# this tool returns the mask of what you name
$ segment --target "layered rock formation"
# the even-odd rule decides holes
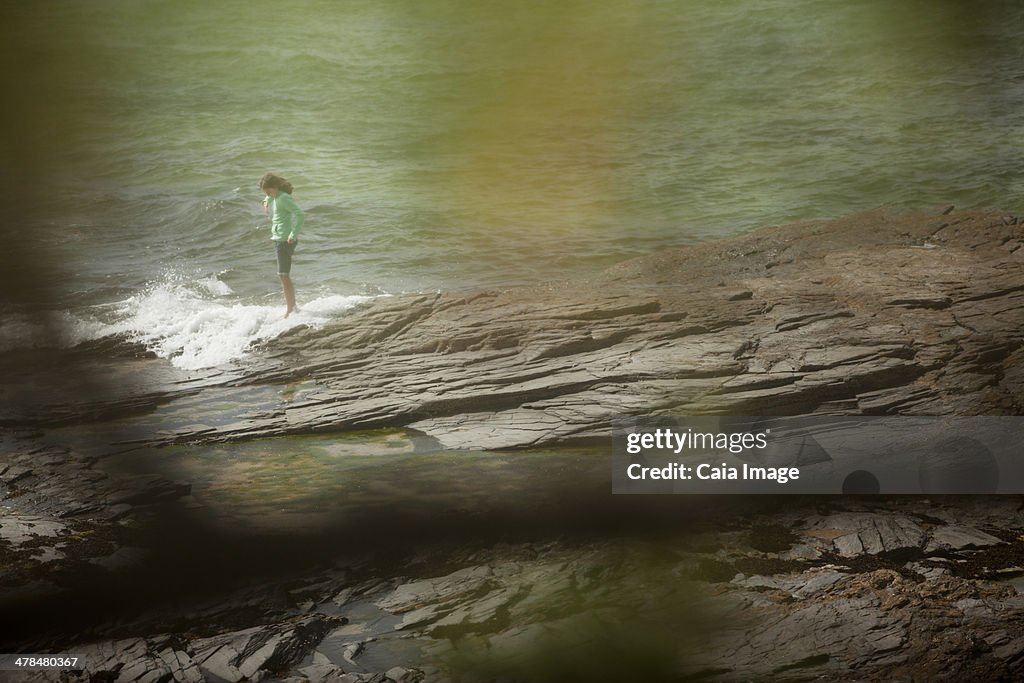
[[[447,293],[382,299],[325,329],[302,331],[266,345],[271,367],[260,363],[240,384],[313,380],[316,388],[280,412],[249,417],[206,434],[178,433],[178,438],[214,439],[385,426],[407,426],[436,438],[444,447],[481,449],[532,446],[607,436],[612,416],[635,414],[1019,414],[1024,406],[1024,248],[1024,223],[999,212],[871,213],[836,220],[789,225],[626,262],[589,281],[466,295]]]
[[[876,211],[833,220],[766,228],[745,236],[705,243],[623,263],[589,280],[499,291],[405,295],[380,298],[324,328],[298,330],[269,342],[247,363],[186,379],[169,377],[165,367],[132,367],[103,393],[61,404],[64,392],[47,391],[47,400],[22,413],[23,400],[13,404],[9,427],[102,419],[144,410],[214,387],[299,386],[295,400],[242,415],[204,416],[204,423],[177,428],[153,441],[217,441],[264,436],[384,427],[408,427],[435,438],[442,447],[484,449],[548,445],[608,436],[613,416],[640,414],[714,415],[881,414],[1020,414],[1024,381],[1024,280],[1024,222],[999,212],[958,212],[950,210],[930,212]],[[49,386],[36,370],[22,380],[16,367],[10,377],[27,395]]]

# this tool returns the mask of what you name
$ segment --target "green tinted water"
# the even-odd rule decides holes
[[[301,271],[309,284],[338,293],[512,283],[588,272],[631,255],[771,224],[882,206],[1017,207],[1022,185],[1018,152],[1023,142],[1022,8],[1015,2],[750,1],[504,3],[439,0],[428,2],[311,2],[295,8],[271,2],[230,0],[216,3],[129,2],[55,4],[23,10],[14,64],[31,71],[26,110],[45,125],[27,130],[50,220],[60,257],[80,263],[71,279],[96,288],[111,271],[130,286],[160,276],[167,268],[220,274],[241,297],[264,292],[267,260],[255,179],[270,169],[294,181],[297,199],[310,213]]]

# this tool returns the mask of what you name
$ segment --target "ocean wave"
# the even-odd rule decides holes
[[[196,287],[181,283],[162,283],[128,301],[124,311],[125,319],[118,323],[116,333],[121,333],[183,369],[200,369],[224,364],[242,358],[256,342],[273,338],[298,326],[319,326],[337,317],[370,297],[355,295],[348,296],[331,294],[302,303],[299,311],[285,319],[282,314],[283,305],[266,305],[242,303],[224,296],[225,290],[206,282],[200,282],[201,293]],[[210,289],[219,298],[209,299]]]
[[[358,295],[325,294],[299,304],[301,309],[285,319],[283,304],[269,305],[239,301],[226,283],[210,276],[190,283],[171,278],[151,285],[143,291],[122,301],[75,313],[63,311],[37,315],[9,315],[0,331],[0,353],[21,349],[69,348],[103,339],[117,339],[130,344],[138,344],[182,369],[193,370],[219,366],[244,358],[257,342],[271,339],[300,326],[317,327],[339,317],[357,305],[374,297]]]

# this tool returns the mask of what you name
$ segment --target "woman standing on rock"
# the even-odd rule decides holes
[[[293,186],[286,179],[268,172],[260,180],[260,188],[268,197],[263,201],[271,217],[271,238],[275,243],[278,272],[282,285],[287,309],[285,315],[285,319],[297,309],[295,301],[295,290],[290,278],[291,260],[297,244],[297,238],[304,221],[304,213],[291,197]]]

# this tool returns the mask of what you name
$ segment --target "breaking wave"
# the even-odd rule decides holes
[[[0,352],[28,348],[68,348],[109,337],[138,344],[182,369],[199,369],[219,366],[244,357],[256,342],[271,339],[300,326],[316,327],[338,318],[357,305],[373,298],[368,296],[327,294],[300,303],[300,309],[285,320],[281,302],[271,305],[240,301],[226,283],[213,277],[185,283],[172,277],[152,284],[141,292],[122,301],[92,307],[80,313],[53,312],[41,317],[22,314],[7,315],[0,331]]]

